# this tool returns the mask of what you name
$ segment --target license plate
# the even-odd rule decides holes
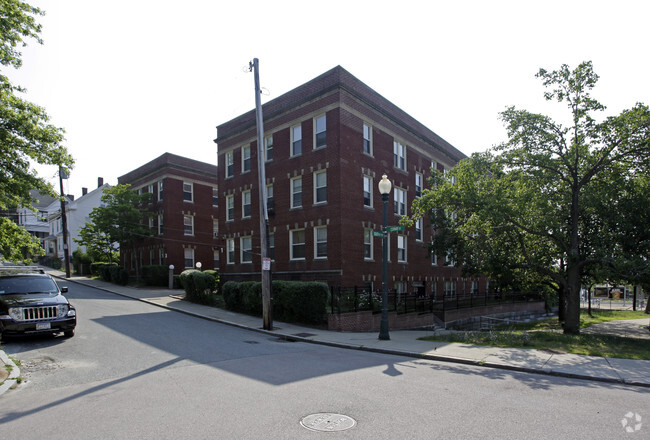
[[[36,330],[46,330],[51,329],[51,323],[47,322],[49,323],[37,323],[36,326]]]

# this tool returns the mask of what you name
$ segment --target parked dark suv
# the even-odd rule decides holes
[[[20,335],[63,332],[66,337],[73,337],[76,325],[76,310],[61,293],[67,292],[67,287],[59,287],[52,277],[39,268],[18,266],[16,267],[0,266],[0,339],[6,337]]]

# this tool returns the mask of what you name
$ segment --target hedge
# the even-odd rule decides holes
[[[273,318],[285,322],[297,322],[309,324],[321,324],[326,322],[328,290],[327,284],[316,282],[297,282],[276,280],[272,282],[273,300]],[[262,316],[261,282],[237,282],[229,281],[223,285],[222,290],[224,301],[228,309],[238,312]]]
[[[143,265],[142,268],[142,277],[145,284],[149,286],[168,286],[169,282],[169,270],[168,266],[164,265]]]
[[[201,304],[214,305],[216,302],[216,277],[207,271],[202,272],[194,269],[190,269],[182,272],[178,278],[181,285],[186,293],[186,299],[189,301]]]

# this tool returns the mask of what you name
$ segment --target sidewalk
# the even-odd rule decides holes
[[[650,387],[650,360],[633,360],[569,354],[540,350],[491,347],[452,343],[422,341],[417,338],[436,334],[431,330],[390,330],[390,341],[380,341],[376,332],[339,332],[317,329],[275,321],[273,331],[262,330],[262,318],[244,315],[217,308],[191,303],[181,299],[184,291],[159,288],[141,289],[117,285],[84,277],[64,278],[64,272],[48,270],[51,275],[60,278],[59,285],[78,283],[187,314],[258,332],[264,333],[289,340],[320,344],[350,349],[363,350],[430,360],[458,363],[516,371]],[[650,332],[640,327],[648,324],[648,319],[607,323],[610,327],[623,326],[622,333],[629,336],[650,338]],[[0,368],[4,367],[0,360]]]

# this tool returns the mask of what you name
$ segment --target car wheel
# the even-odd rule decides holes
[[[64,332],[64,336],[68,338],[73,337],[75,333],[74,329],[70,330],[68,330]]]

